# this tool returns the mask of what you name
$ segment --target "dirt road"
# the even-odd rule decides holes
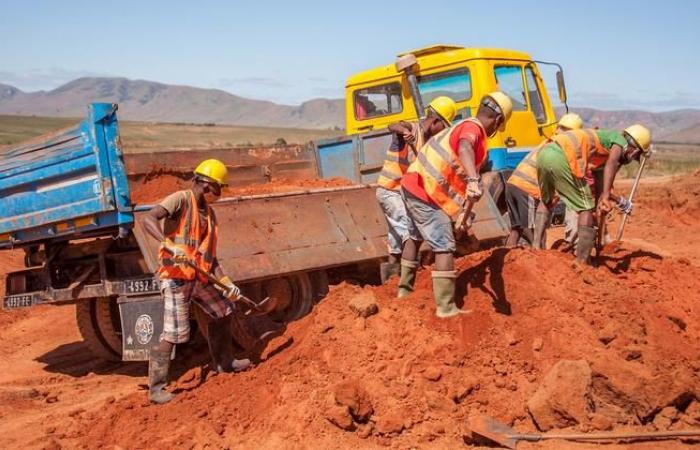
[[[548,251],[495,249],[470,255],[457,262],[470,314],[447,322],[433,318],[429,270],[420,271],[416,293],[399,303],[394,297],[396,282],[383,287],[336,286],[308,317],[290,325],[285,335],[270,343],[263,363],[245,374],[204,377],[195,361],[202,358],[203,348],[188,350],[176,368],[178,399],[163,407],[148,406],[142,386],[146,381],[144,364],[104,364],[93,361],[74,326],[73,307],[45,307],[0,314],[0,356],[6,368],[0,376],[0,448],[205,448],[456,448],[475,445],[465,424],[472,413],[488,414],[523,431],[564,428],[581,431],[680,429],[700,426],[700,242],[697,237],[700,230],[700,174],[643,190],[623,246],[609,248],[601,268],[578,268],[570,256]],[[347,303],[359,300],[377,303],[380,312],[366,319],[355,317]],[[607,446],[603,448],[687,448],[691,441]],[[588,444],[524,444],[522,448],[594,448]],[[13,254],[2,267],[5,271],[20,264],[21,256]]]

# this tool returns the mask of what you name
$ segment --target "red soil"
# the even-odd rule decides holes
[[[280,193],[306,189],[336,187],[352,185],[350,181],[342,178],[320,179],[289,179],[279,178],[266,183],[244,187],[225,187],[222,192],[222,197],[263,194]],[[143,204],[157,202],[175,191],[190,188],[192,181],[170,174],[158,174],[154,176],[144,178],[139,181],[132,180],[130,184],[130,191],[132,202],[139,204]]]
[[[570,423],[572,431],[682,429],[700,426],[700,265],[697,258],[700,247],[688,239],[700,231],[697,221],[700,210],[694,177],[667,185],[643,188],[626,236],[631,242],[609,248],[599,268],[578,267],[571,256],[549,251],[493,249],[458,259],[460,295],[472,313],[446,321],[435,319],[429,270],[419,271],[416,293],[403,300],[395,299],[396,281],[380,287],[336,286],[309,316],[290,324],[285,334],[268,345],[262,363],[248,372],[201,378],[201,368],[190,368],[173,385],[180,395],[166,406],[148,406],[145,391],[137,388],[146,378],[120,375],[124,369],[100,370],[98,376],[45,374],[53,366],[25,365],[26,358],[43,362],[53,346],[79,345],[63,326],[55,336],[48,331],[67,320],[63,313],[37,308],[0,333],[2,343],[28,343],[7,350],[8,374],[0,378],[0,393],[5,407],[0,413],[0,447],[8,447],[235,448],[462,448],[471,444],[467,420],[471,414],[485,413],[522,431],[537,430],[526,405],[553,366],[563,360],[585,360],[593,375],[584,416]],[[359,295],[375,297],[380,312],[365,319],[356,317],[347,303]],[[585,444],[526,444],[519,448],[592,448]],[[634,448],[686,448],[682,442],[636,444]],[[43,391],[58,392],[59,403],[48,404]],[[15,394],[33,388],[40,396]],[[629,448],[625,445],[607,445],[605,449]],[[651,244],[661,247],[659,252],[648,250]]]

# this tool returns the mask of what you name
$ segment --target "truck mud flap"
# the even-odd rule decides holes
[[[163,330],[163,302],[159,294],[142,297],[120,297],[118,301],[122,330],[122,344],[123,348],[122,359],[126,361],[147,361],[149,357],[149,349],[156,344]]]
[[[353,186],[223,199],[213,204],[219,224],[217,257],[224,268],[237,283],[277,277],[293,273],[345,265],[381,258],[387,255],[385,220],[376,200],[374,186]],[[146,236],[141,224],[141,211],[137,216],[135,234],[151,271],[156,271],[158,242]]]

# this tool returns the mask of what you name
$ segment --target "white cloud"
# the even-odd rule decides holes
[[[53,89],[61,85],[80,77],[109,76],[108,74],[83,70],[75,70],[55,68],[36,68],[21,72],[16,72],[4,70],[0,70],[0,82],[11,85],[25,91],[48,90]]]

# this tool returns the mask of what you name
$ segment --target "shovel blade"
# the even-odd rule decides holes
[[[515,449],[517,444],[517,432],[513,429],[504,424],[497,421],[490,417],[482,415],[470,417],[469,426],[473,435],[482,437],[494,442],[504,447],[511,449]]]

